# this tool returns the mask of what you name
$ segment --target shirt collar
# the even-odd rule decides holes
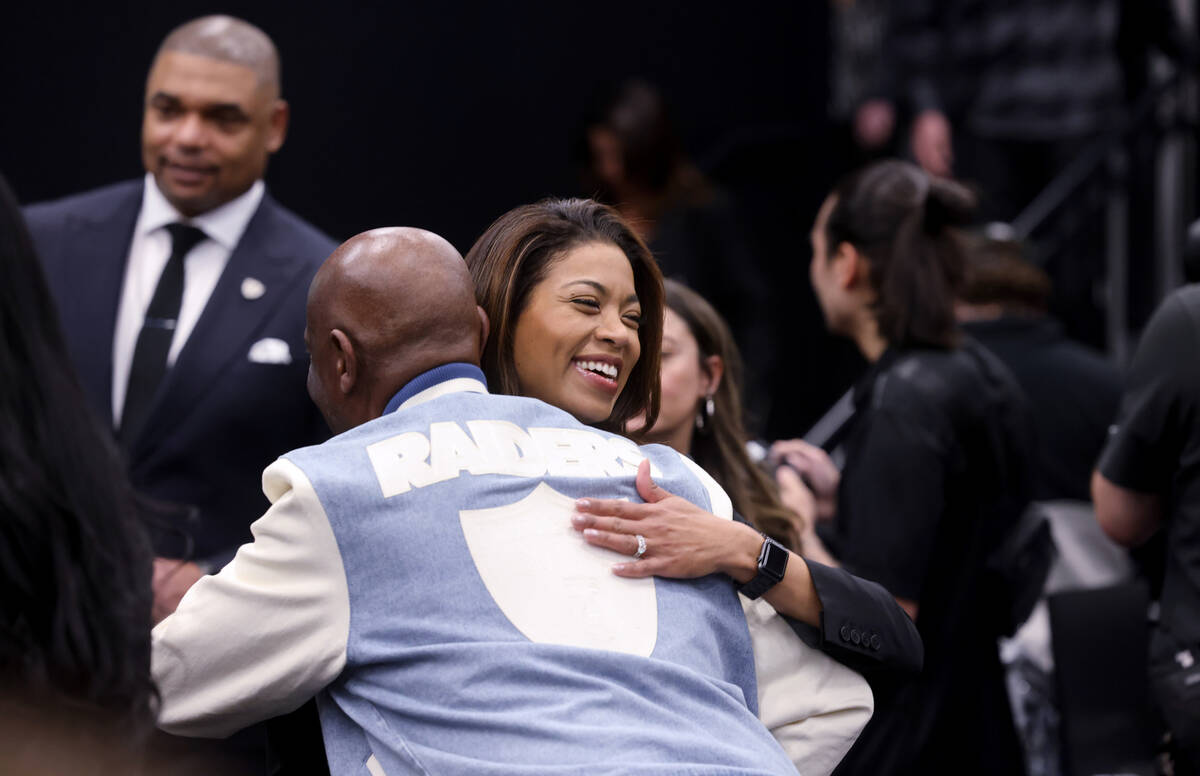
[[[412,407],[446,394],[460,392],[487,393],[486,379],[479,367],[471,364],[457,362],[436,367],[418,376],[405,385],[387,404],[384,411],[385,415],[400,409]]]
[[[262,180],[258,180],[245,192],[234,199],[212,210],[190,219],[180,214],[161,192],[151,173],[146,173],[143,200],[137,228],[138,234],[148,234],[176,222],[187,222],[203,230],[206,236],[219,244],[228,251],[232,251],[240,239],[249,221],[257,209],[265,194],[265,186]]]

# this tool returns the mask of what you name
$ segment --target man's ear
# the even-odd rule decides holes
[[[266,150],[273,154],[281,148],[286,138],[290,115],[290,108],[286,100],[276,99],[270,110],[268,133],[266,144]]]
[[[482,307],[477,305],[476,310],[480,321],[478,355],[481,363],[490,332],[490,325],[488,317],[485,311]]]
[[[865,258],[850,242],[840,242],[832,260],[834,276],[840,288],[847,290],[866,281],[866,273],[870,270]]]
[[[358,374],[357,358],[351,342],[345,333],[339,329],[333,329],[330,333],[331,344],[334,358],[338,389],[344,396],[350,394],[356,385]]]
[[[725,366],[722,358],[718,355],[712,355],[702,360],[702,366],[706,377],[705,384],[705,395],[710,396],[716,393],[723,377]]]

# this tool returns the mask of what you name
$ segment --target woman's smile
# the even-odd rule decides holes
[[[639,329],[641,312],[629,259],[614,244],[588,243],[572,249],[551,265],[544,278],[534,287],[514,329],[513,355],[522,392],[567,410],[584,422],[595,423],[607,420],[640,354]]]

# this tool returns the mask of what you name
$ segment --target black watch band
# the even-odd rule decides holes
[[[786,569],[789,556],[789,552],[785,547],[769,537],[764,536],[764,541],[759,553],[756,576],[738,588],[739,593],[752,600],[760,597],[783,579]]]

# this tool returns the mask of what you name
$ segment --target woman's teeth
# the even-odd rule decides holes
[[[595,372],[615,380],[618,374],[618,368],[614,365],[602,362],[586,361],[577,361],[576,364],[581,368],[585,370]]]

